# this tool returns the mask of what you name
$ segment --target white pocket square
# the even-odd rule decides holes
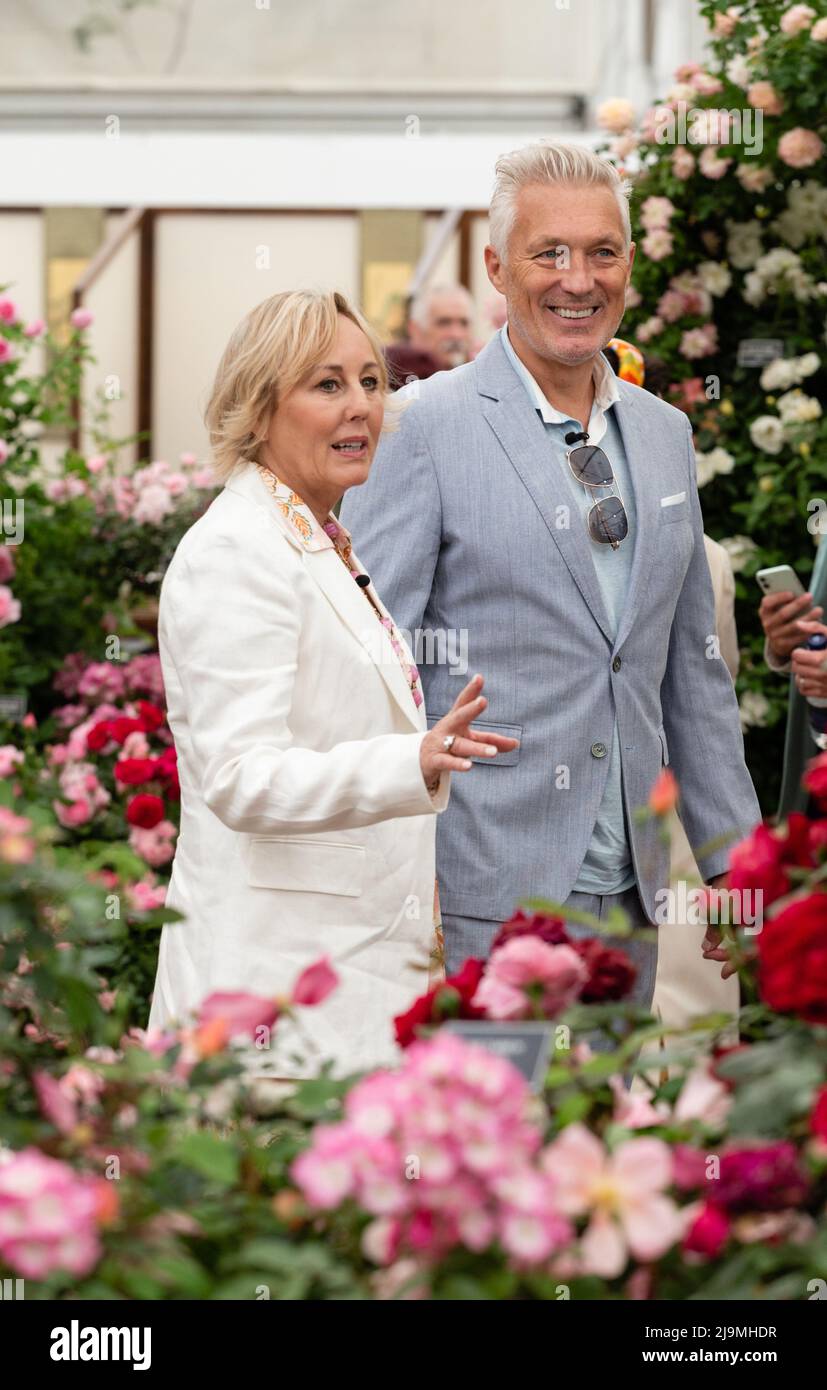
[[[661,507],[665,507],[675,505],[685,500],[686,495],[685,490],[681,492],[667,497],[662,498],[660,502]]]

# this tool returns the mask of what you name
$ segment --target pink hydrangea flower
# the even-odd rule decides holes
[[[525,1081],[509,1063],[444,1032],[432,1040],[411,1046],[399,1071],[374,1073],[357,1084],[347,1095],[343,1122],[315,1129],[310,1147],[293,1164],[292,1175],[311,1205],[331,1211],[350,1198],[375,1218],[364,1246],[368,1258],[387,1265],[413,1257],[420,1269],[458,1245],[482,1251],[498,1240],[517,1264],[541,1263],[572,1238],[572,1228],[556,1201],[554,1181],[536,1165],[543,1136],[529,1118],[530,1093]]]

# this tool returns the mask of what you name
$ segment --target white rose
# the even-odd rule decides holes
[[[778,390],[786,390],[797,383],[799,378],[796,366],[797,359],[790,359],[776,358],[763,369],[760,379],[760,385],[765,392],[772,392]]]
[[[810,397],[798,389],[794,389],[781,396],[777,402],[780,418],[786,424],[799,424],[808,423],[819,418],[822,413],[822,408],[820,403],[816,398]]]
[[[709,452],[708,459],[712,465],[716,474],[728,474],[732,472],[735,462],[734,456],[722,447],[718,446]]]
[[[748,85],[750,81],[750,71],[748,62],[744,54],[738,53],[730,60],[726,66],[726,74],[729,80],[735,84],[744,87]]]
[[[800,380],[810,376],[816,372],[820,366],[820,358],[816,352],[812,351],[803,355],[797,359],[798,375]]]
[[[778,417],[765,415],[757,418],[751,422],[749,429],[752,442],[763,451],[770,454],[778,454],[782,450],[785,441],[782,422]]]
[[[723,539],[720,543],[728,553],[733,571],[738,573],[742,570],[749,559],[757,550],[757,545],[751,538],[741,535],[737,535],[732,537]]]
[[[739,707],[741,725],[744,730],[750,727],[761,727],[765,725],[770,708],[769,700],[760,692],[747,690],[741,698]]]
[[[716,297],[724,295],[730,287],[732,280],[731,273],[725,265],[712,261],[704,261],[697,268],[697,273],[703,287],[707,292]]]

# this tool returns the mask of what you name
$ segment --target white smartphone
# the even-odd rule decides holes
[[[806,591],[794,570],[788,565],[780,565],[756,571],[756,579],[764,594],[775,594],[783,592],[791,592],[796,596],[802,596]]]

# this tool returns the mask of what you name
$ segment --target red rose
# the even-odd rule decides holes
[[[143,759],[122,759],[115,764],[114,773],[116,779],[128,785],[139,785],[151,780],[157,775],[157,760],[152,758]]]
[[[514,916],[502,925],[490,948],[490,954],[512,938],[527,935],[533,935],[538,937],[549,945],[570,944],[570,939],[566,931],[564,919],[560,917],[552,917],[542,914],[534,914],[529,918],[519,909]]]
[[[471,1003],[483,974],[484,961],[469,957],[458,972],[415,1000],[410,1010],[394,1018],[396,1040],[399,1046],[405,1048],[417,1040],[419,1028],[436,1024],[449,1017],[473,1019],[486,1017],[484,1011]]]
[[[571,941],[571,946],[583,960],[589,971],[588,979],[580,993],[580,1000],[584,1003],[596,1003],[621,999],[631,991],[637,975],[637,970],[623,950],[605,946],[598,937]]]
[[[427,1025],[431,1022],[433,1004],[437,991],[437,987],[418,997],[408,1011],[394,1017],[394,1024],[396,1040],[400,1047],[405,1048],[417,1040],[419,1028]]]
[[[758,825],[749,837],[734,847],[730,855],[730,863],[727,875],[727,887],[741,891],[748,888],[762,891],[764,908],[790,891],[793,885],[788,873],[790,867],[812,868],[815,864],[812,824],[804,814],[794,812],[789,815],[786,833],[763,824]]]
[[[813,893],[791,903],[775,917],[764,922],[763,929],[757,939],[759,962],[759,988],[763,1000],[775,1011],[794,1014],[810,1023],[827,1025],[827,893]]]
[[[149,794],[139,794],[132,798],[126,806],[126,819],[132,825],[146,829],[150,829],[157,825],[164,817],[164,804],[160,797]]]
[[[727,1214],[712,1203],[706,1202],[695,1218],[684,1238],[683,1247],[685,1252],[701,1255],[707,1258],[715,1258],[720,1254],[728,1239],[730,1228],[730,1223]]]
[[[812,1133],[827,1145],[827,1085],[821,1087],[820,1091],[816,1094],[814,1106],[810,1118],[810,1128]]]
[[[803,780],[803,785],[815,798],[821,806],[827,808],[827,751],[808,763]]]
[[[165,714],[157,705],[145,700],[138,700],[137,705],[144,732],[153,732],[165,723]]]
[[[109,721],[101,721],[90,728],[87,733],[86,738],[86,745],[89,750],[94,752],[102,750],[109,741],[111,735]]]
[[[118,744],[122,745],[131,733],[145,731],[141,719],[119,716],[109,721],[109,728],[111,736]]]

